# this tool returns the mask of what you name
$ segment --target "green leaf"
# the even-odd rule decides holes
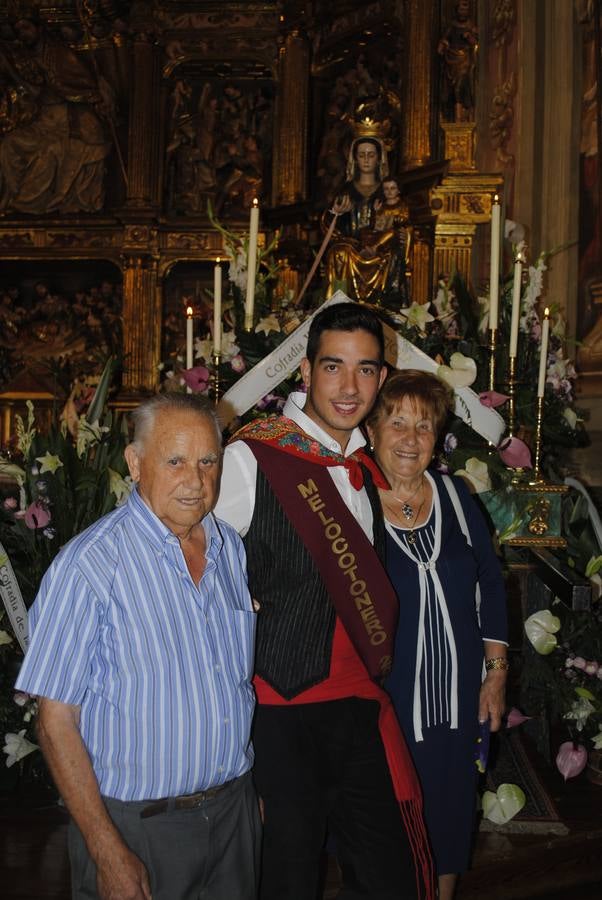
[[[576,687],[575,692],[578,696],[596,702],[596,696],[591,692],[587,689],[582,687]]]

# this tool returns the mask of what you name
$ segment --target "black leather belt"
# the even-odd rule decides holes
[[[140,818],[148,818],[172,810],[192,809],[197,808],[203,803],[214,798],[238,779],[233,779],[221,785],[202,791],[190,795],[186,795],[154,801],[140,811]]]

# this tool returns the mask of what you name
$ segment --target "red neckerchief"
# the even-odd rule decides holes
[[[290,418],[279,416],[271,416],[264,419],[257,420],[242,428],[233,436],[232,440],[258,440],[273,446],[278,449],[300,458],[309,458],[312,462],[325,466],[343,466],[348,472],[350,483],[354,489],[359,490],[363,487],[363,474],[361,466],[364,465],[370,472],[375,485],[385,490],[391,490],[388,482],[376,464],[361,448],[346,457],[329,450],[317,440],[310,437]]]

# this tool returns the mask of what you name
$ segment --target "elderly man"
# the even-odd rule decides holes
[[[136,488],[125,505],[108,514],[66,546],[48,569],[32,611],[33,638],[16,685],[39,697],[39,739],[51,772],[72,818],[69,834],[74,898],[114,900],[184,900],[201,896],[217,900],[251,900],[255,897],[260,826],[256,797],[249,772],[253,758],[249,735],[255,700],[251,683],[255,616],[244,576],[245,553],[234,529],[213,516],[221,468],[221,437],[211,407],[193,396],[174,394],[154,397],[134,411],[135,435],[125,454]]]

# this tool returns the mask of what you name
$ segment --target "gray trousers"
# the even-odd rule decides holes
[[[109,798],[103,798],[109,814],[128,847],[141,859],[148,871],[153,900],[255,900],[257,893],[261,828],[257,799],[250,772],[228,785],[214,797],[193,809],[167,811],[148,818],[140,818],[140,813],[150,801],[125,802]],[[73,900],[97,900],[96,869],[79,830],[72,821],[69,828],[69,850],[71,866]]]

